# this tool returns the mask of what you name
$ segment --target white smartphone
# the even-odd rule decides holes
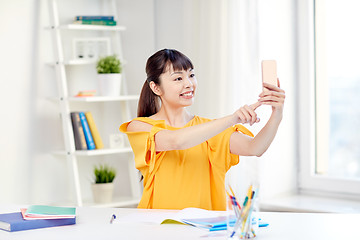
[[[278,86],[277,77],[277,65],[275,60],[263,60],[261,66],[262,64],[262,81],[273,85]],[[265,87],[264,90],[266,90]]]

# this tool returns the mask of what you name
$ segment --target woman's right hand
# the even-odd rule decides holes
[[[242,124],[249,123],[251,127],[254,123],[258,123],[260,120],[257,116],[256,112],[255,111],[261,104],[260,102],[256,102],[256,103],[249,105],[245,105],[241,107],[233,114],[236,118],[236,122]]]

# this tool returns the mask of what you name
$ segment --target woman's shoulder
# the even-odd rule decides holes
[[[137,117],[132,120],[121,125],[120,130],[122,130],[124,132],[145,132],[143,131],[149,132],[154,125],[162,125],[164,121],[160,120],[155,120],[148,117]]]
[[[145,121],[142,121],[140,120],[135,119],[131,121],[127,124],[126,130],[129,132],[135,132],[146,131],[150,131],[152,126],[152,125]]]

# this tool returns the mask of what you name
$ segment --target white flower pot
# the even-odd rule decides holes
[[[96,203],[107,203],[112,202],[113,192],[114,188],[114,184],[112,183],[99,183],[97,184],[92,184],[92,189],[94,201]]]
[[[122,75],[120,74],[114,73],[110,73],[112,74],[98,74],[98,88],[99,96],[120,96],[121,84]]]

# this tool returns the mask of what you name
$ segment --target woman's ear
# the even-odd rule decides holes
[[[156,83],[155,85],[154,81],[151,81],[149,84],[149,85],[151,89],[156,95],[160,96],[162,93],[160,88]]]

